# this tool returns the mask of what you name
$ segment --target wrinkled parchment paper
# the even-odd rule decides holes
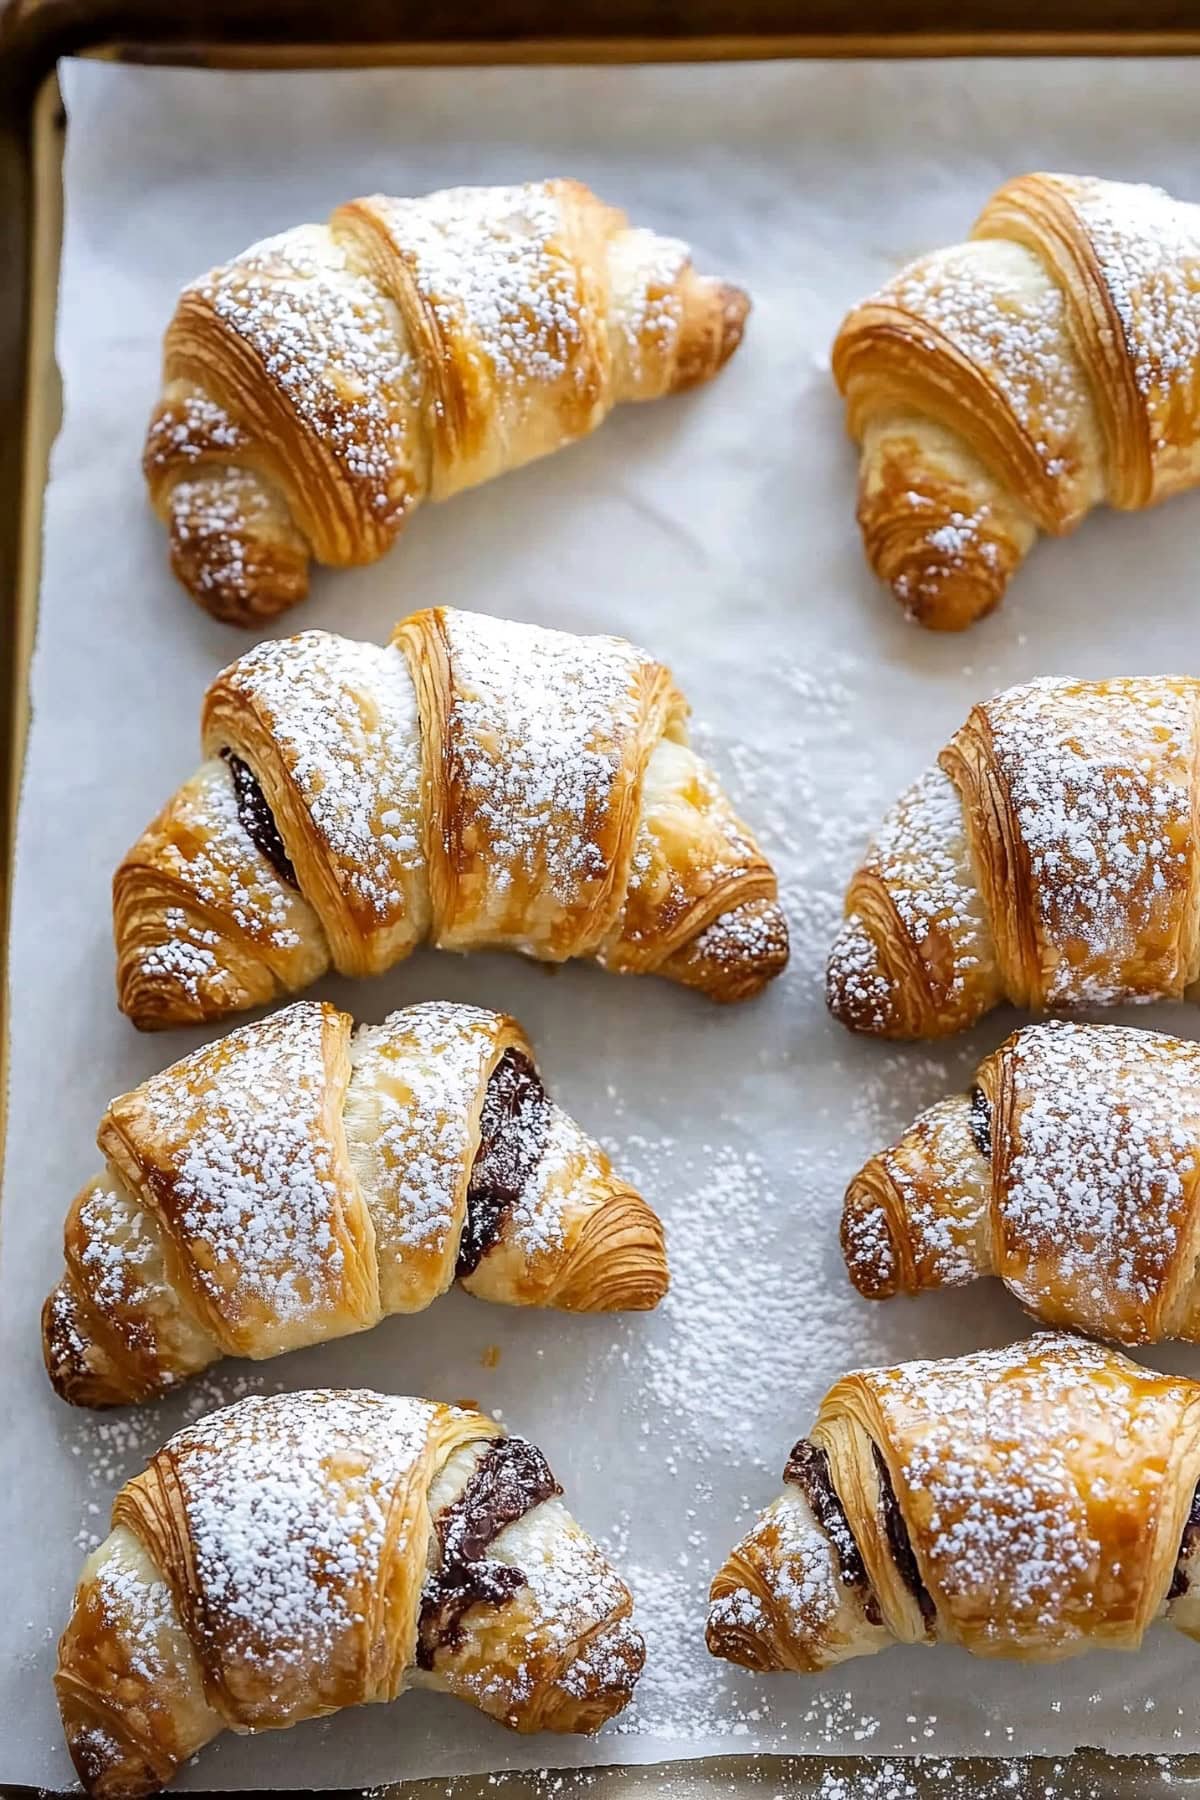
[[[1194,64],[1150,63],[816,64],[640,69],[239,74],[67,65],[66,227],[58,333],[66,422],[54,452],[11,946],[12,1064],[0,1274],[4,1484],[0,1484],[0,1779],[62,1785],[71,1778],[49,1687],[55,1647],[83,1551],[104,1532],[112,1492],[183,1419],[248,1389],[345,1383],[477,1400],[544,1445],[577,1513],[607,1544],[636,1589],[650,1657],[636,1706],[594,1743],[516,1739],[447,1698],[422,1695],[256,1740],[221,1739],[183,1779],[206,1788],[366,1784],[405,1776],[739,1750],[974,1752],[1197,1749],[1200,1652],[1176,1633],[1156,1631],[1140,1657],[1093,1657],[1047,1670],[976,1663],[954,1650],[901,1650],[812,1680],[757,1680],[707,1658],[702,1637],[707,1580],[755,1509],[774,1494],[784,1459],[830,1381],[851,1364],[961,1351],[1021,1334],[1023,1315],[991,1285],[872,1309],[848,1289],[835,1244],[840,1190],[860,1160],[965,1074],[1015,1023],[997,1014],[972,1039],[930,1050],[854,1042],[824,1017],[820,973],[845,878],[880,811],[989,690],[1039,673],[1194,670],[1199,495],[1150,516],[1094,518],[1074,540],[1038,548],[1001,613],[965,638],[934,638],[906,625],[864,568],[853,518],[855,465],[828,376],[827,348],[844,308],[905,258],[958,237],[1002,177],[1039,165],[1150,179],[1197,198]],[[603,1137],[667,1219],[675,1287],[658,1315],[624,1320],[504,1312],[459,1295],[363,1336],[262,1366],[227,1365],[167,1405],[106,1416],[72,1413],[53,1398],[39,1364],[38,1305],[58,1273],[61,1217],[94,1162],[92,1136],[106,1100],[199,1042],[199,1033],[139,1038],[113,1006],[108,879],[122,852],[196,758],[198,699],[215,669],[245,646],[174,587],[137,470],[143,427],[156,392],[159,339],[182,281],[253,240],[375,188],[399,192],[574,173],[646,222],[692,240],[699,264],[745,282],[756,304],[744,347],[716,384],[687,398],[617,415],[589,442],[415,519],[404,542],[376,568],[319,578],[314,598],[278,629],[319,626],[380,638],[403,611],[438,602],[641,640],[671,662],[694,705],[698,734],[780,869],[795,942],[790,971],[760,1003],[725,1012],[672,987],[502,959],[420,956],[373,984],[318,989],[373,1021],[399,1003],[440,994],[511,1010],[526,1023],[557,1096]],[[1155,1360],[1200,1374],[1200,1353],[1163,1351]],[[1153,1021],[1189,1032],[1193,1015],[1162,1010]]]

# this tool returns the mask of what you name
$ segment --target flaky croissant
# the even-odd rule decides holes
[[[71,1756],[87,1792],[101,1800],[129,1800],[161,1788],[187,1759],[223,1730],[276,1730],[423,1685],[454,1694],[517,1731],[591,1732],[627,1705],[645,1650],[630,1621],[630,1593],[557,1496],[562,1492],[538,1449],[476,1412],[422,1400],[331,1390],[244,1399],[180,1431],[115,1498],[111,1533],[85,1564],[59,1650],[55,1686]]]
[[[385,649],[317,631],[260,645],[219,674],[206,696],[203,719],[204,762],[124,858],[113,882],[120,1007],[142,1028],[217,1018],[304,988],[330,967],[357,977],[388,969],[426,939],[444,949],[510,948],[549,962],[587,956],[618,972],[656,973],[729,1002],[756,993],[787,961],[787,934],[773,871],[711,772],[687,744],[686,705],[666,668],[620,638],[580,637],[439,607],[404,620]]]
[[[1035,1012],[1184,997],[1200,975],[1200,906],[1196,902],[1199,680],[1141,677],[1098,682],[1046,679],[1008,690],[974,709],[964,727],[891,811],[847,890],[845,922],[828,960],[826,997],[835,1016],[854,1029],[892,1038],[941,1036],[964,1029],[1001,1001]]]
[[[110,1405],[157,1396],[224,1355],[261,1358],[372,1327],[389,1314],[422,1310],[456,1281],[480,1299],[590,1312],[653,1307],[667,1289],[662,1225],[641,1196],[616,1178],[605,1151],[547,1096],[525,1036],[513,1019],[469,1006],[432,1002],[401,1009],[377,1026],[360,1026],[329,1005],[302,1001],[181,1060],[109,1105],[97,1136],[107,1166],[78,1193],[65,1225],[66,1272],[42,1309],[46,1368],[59,1395],[77,1405]]]
[[[686,244],[637,227],[578,182],[556,179],[513,187],[455,189],[412,200],[375,195],[340,206],[327,225],[302,225],[258,244],[185,288],[165,339],[162,395],[149,429],[143,464],[154,506],[170,529],[172,569],[195,598],[219,617],[248,625],[286,609],[306,594],[310,559],[337,567],[373,562],[385,553],[422,500],[441,500],[581,438],[622,401],[649,400],[708,380],[739,344],[750,301],[740,289],[694,272]]]
[[[1094,1649],[1137,1649],[1149,1624],[1162,1618],[1190,1637],[1200,1638],[1200,1384],[1144,1370],[1113,1350],[1049,1332],[1002,1350],[848,1374],[825,1395],[812,1435],[796,1444],[784,1473],[784,1490],[732,1553],[712,1584],[707,1636],[710,1651],[754,1670],[810,1673],[902,1643],[955,1643],[979,1656],[1051,1661]]]
[[[846,317],[833,348],[833,369],[861,455],[858,515],[870,564],[910,615],[933,629],[960,629],[995,607],[1038,533],[1070,533],[1096,504],[1140,510],[1200,482],[1200,207],[1176,201],[1156,188],[1067,175],[1033,174],[1006,184],[989,200],[968,241],[913,262]]]
[[[1158,1033],[1059,1021],[1020,1030],[979,1066],[972,1092],[945,1100],[922,1114],[899,1142],[870,1159],[846,1192],[841,1236],[848,1272],[859,1291],[872,1299],[958,1284],[995,1273],[1037,1318],[1133,1346],[1175,1337],[1200,1342],[1200,1046]]]

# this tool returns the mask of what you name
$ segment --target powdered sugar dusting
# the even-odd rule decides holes
[[[495,941],[528,936],[530,946],[546,954],[561,931],[571,943],[608,878],[611,820],[628,746],[639,720],[637,677],[644,658],[622,639],[578,636],[457,611],[444,614],[454,691],[446,732],[446,766],[451,789],[450,818],[462,820],[454,862],[469,861],[486,898],[471,906],[473,942],[479,944],[479,914]],[[442,924],[441,941],[452,941],[456,919]],[[592,922],[587,948],[603,935],[604,917],[599,932]],[[521,898],[531,886],[538,896],[533,907]]]
[[[376,1247],[385,1284],[390,1261],[402,1262],[414,1248],[436,1255],[449,1250],[452,1232],[456,1246],[466,1212],[466,1191],[470,1173],[472,1111],[482,1090],[484,1067],[496,1041],[497,1016],[475,1007],[429,1002],[399,1010],[378,1026],[360,1026],[352,1045],[353,1068],[347,1107],[347,1131],[376,1229]]]
[[[193,285],[218,319],[248,347],[287,402],[302,428],[334,459],[365,517],[388,536],[398,529],[408,502],[412,456],[406,434],[418,390],[395,303],[353,262],[350,248],[325,227],[305,224],[253,245],[234,261]]]
[[[1190,875],[1196,701],[1190,683],[1148,678],[1092,684],[1046,678],[1001,693],[986,708],[996,762],[1030,866],[1046,1005],[1099,1004],[1179,996],[1190,974],[1180,961],[1180,915]]]
[[[997,1204],[1004,1243],[1001,1272],[1019,1298],[1036,1311],[1067,1306],[1071,1323],[1098,1334],[1141,1343],[1162,1331],[1166,1284],[1187,1241],[1183,1234],[1196,1180],[1196,1120],[1200,1095],[1200,1047],[1163,1035],[1118,1027],[1054,1023],[1025,1029],[1006,1048],[1014,1094],[1010,1154]]]
[[[220,685],[255,710],[272,737],[320,839],[331,875],[369,931],[401,928],[411,915],[412,942],[423,934],[424,863],[419,719],[411,675],[400,651],[314,631],[258,646],[225,671]]]
[[[322,1047],[323,1011],[318,1005],[301,1003],[274,1017],[241,1029],[147,1081],[117,1112],[131,1121],[172,1224],[187,1245],[196,1280],[234,1337],[252,1319],[260,1353],[276,1330],[287,1336],[298,1319],[316,1321],[342,1304],[344,1191],[325,1121],[327,1075]]]
[[[578,354],[591,322],[554,184],[543,182],[509,187],[454,188],[416,199],[377,198],[371,203],[381,210],[422,295],[451,343],[462,336],[489,362],[495,377],[507,382],[553,382],[565,375]]]
[[[363,1393],[319,1392],[249,1398],[185,1429],[173,1440],[169,1451],[184,1502],[204,1620],[227,1679],[240,1668],[252,1673],[270,1708],[280,1694],[291,1717],[307,1716],[338,1691],[346,1667],[360,1667],[364,1681],[378,1678],[366,1663],[372,1642],[365,1623],[372,1618],[387,1556],[404,1551],[391,1520],[394,1497],[408,1483],[425,1447],[437,1409],[429,1402]]]
[[[900,1198],[920,1287],[944,1287],[967,1284],[980,1273],[974,1240],[983,1220],[989,1188],[988,1171],[971,1136],[968,1109],[960,1097],[937,1102],[917,1119],[899,1147],[884,1154],[885,1169]],[[937,1172],[932,1183],[924,1176],[928,1167]],[[868,1252],[869,1246],[860,1241],[860,1255]]]
[[[911,314],[910,329],[928,351],[936,344],[921,328],[933,328],[1001,396],[1049,483],[1068,485],[1081,482],[1092,420],[1088,383],[1071,343],[1064,295],[1032,252],[1020,245],[994,240],[974,240],[932,254],[904,270],[882,291],[881,299]]]
[[[1096,1625],[1140,1599],[1141,1566],[1128,1566],[1121,1534],[1098,1535],[1090,1508],[1095,1456],[1104,1456],[1132,1511],[1154,1519],[1155,1489],[1164,1476],[1155,1451],[1169,1443],[1178,1409],[1177,1389],[1165,1378],[1151,1385],[1138,1368],[1083,1340],[1047,1334],[1024,1343],[943,1362],[917,1361],[868,1376],[901,1459],[905,1484],[913,1496],[923,1566],[941,1599],[939,1618],[995,1651],[1007,1645],[1065,1650],[1085,1648]]]
[[[1153,431],[1152,450],[1165,449],[1168,413],[1172,438],[1181,415],[1171,406],[1174,392],[1194,385],[1200,354],[1200,208],[1176,200],[1159,189],[1143,184],[1125,184],[1090,178],[1058,177],[1087,232],[1132,360],[1137,386],[1147,405]]]

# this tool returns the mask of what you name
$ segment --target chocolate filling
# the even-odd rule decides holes
[[[990,1161],[992,1157],[992,1109],[987,1096],[981,1087],[976,1086],[971,1090],[969,1122],[972,1137],[981,1156]]]
[[[925,1625],[931,1625],[936,1615],[936,1607],[922,1580],[906,1525],[897,1500],[889,1470],[876,1443],[872,1447],[880,1491],[880,1502],[889,1549],[900,1576],[917,1602]]]
[[[1173,1599],[1188,1591],[1188,1582],[1181,1565],[1184,1558],[1193,1549],[1200,1534],[1200,1483],[1193,1494],[1190,1510],[1181,1539],[1176,1566],[1167,1598]]]
[[[846,1587],[862,1593],[865,1618],[872,1624],[881,1623],[881,1613],[858,1546],[844,1509],[832,1484],[828,1454],[824,1448],[802,1438],[793,1448],[784,1471],[784,1482],[798,1487],[805,1494],[815,1518],[828,1537],[838,1559],[840,1579]]]
[[[478,1462],[459,1499],[444,1510],[435,1523],[443,1557],[439,1569],[425,1582],[418,1628],[417,1661],[421,1669],[432,1670],[438,1650],[462,1643],[464,1615],[475,1604],[502,1605],[527,1582],[525,1573],[513,1565],[487,1559],[486,1552],[497,1536],[543,1501],[562,1492],[540,1450],[520,1437],[495,1438]]]
[[[295,869],[287,853],[273,814],[261,787],[250,768],[229,749],[225,748],[220,753],[229,766],[232,778],[239,821],[252,842],[274,869],[282,881],[295,890],[300,891]]]
[[[524,1191],[542,1156],[550,1103],[535,1066],[523,1052],[511,1048],[506,1051],[489,1078],[480,1118],[480,1140],[467,1193],[467,1215],[461,1237],[455,1271],[457,1277],[469,1276],[495,1242],[507,1216]]]

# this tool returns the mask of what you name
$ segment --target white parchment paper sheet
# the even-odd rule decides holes
[[[958,238],[1001,178],[1040,165],[1151,179],[1198,198],[1194,64],[865,64],[269,75],[67,66],[67,208],[59,334],[66,421],[54,454],[11,948],[13,1027],[0,1298],[4,1481],[0,1485],[0,1779],[68,1783],[49,1680],[81,1553],[104,1530],[112,1491],[182,1419],[249,1388],[349,1383],[478,1400],[544,1445],[578,1515],[609,1544],[637,1590],[650,1661],[635,1708],[595,1743],[517,1740],[448,1699],[423,1695],[257,1740],[222,1739],[185,1775],[185,1786],[307,1786],[571,1761],[642,1760],[723,1750],[991,1752],[1200,1748],[1197,1647],[1162,1629],[1139,1657],[1094,1657],[1048,1670],[980,1664],[955,1651],[898,1651],[817,1680],[758,1681],[706,1657],[702,1636],[707,1580],[778,1474],[828,1383],[851,1364],[1000,1343],[1025,1329],[1020,1311],[990,1286],[874,1309],[851,1295],[835,1248],[839,1194],[856,1163],[964,1074],[1014,1023],[997,1015],[971,1040],[929,1051],[855,1042],[825,1019],[820,972],[846,875],[881,809],[990,689],[1043,672],[1124,673],[1194,668],[1198,496],[1146,517],[1096,517],[1072,541],[1039,547],[1000,615],[959,640],[908,628],[865,570],[853,518],[855,463],[827,372],[827,349],[844,307],[913,253]],[[387,561],[355,574],[326,576],[288,623],[381,638],[403,611],[437,602],[642,640],[671,662],[694,704],[699,734],[780,867],[795,940],[790,971],[759,1004],[724,1012],[671,987],[500,959],[419,956],[375,984],[321,989],[371,1020],[402,1002],[440,994],[510,1009],[528,1025],[557,1094],[605,1137],[667,1218],[676,1284],[658,1315],[619,1321],[504,1312],[453,1294],[427,1314],[259,1368],[229,1366],[168,1405],[107,1417],[71,1413],[52,1397],[39,1364],[38,1304],[57,1274],[63,1210],[93,1165],[92,1136],[106,1100],[198,1042],[198,1034],[140,1038],[113,1007],[108,878],[121,853],[196,758],[198,700],[212,673],[246,641],[193,608],[173,583],[137,470],[143,428],[156,391],[159,339],[182,281],[254,240],[361,192],[516,179],[573,172],[647,222],[691,239],[700,265],[744,281],[756,301],[745,346],[715,385],[688,398],[618,415],[588,443],[418,518]],[[1158,1360],[1200,1374],[1200,1355],[1165,1351]],[[1190,1031],[1192,1014],[1155,1019]]]

